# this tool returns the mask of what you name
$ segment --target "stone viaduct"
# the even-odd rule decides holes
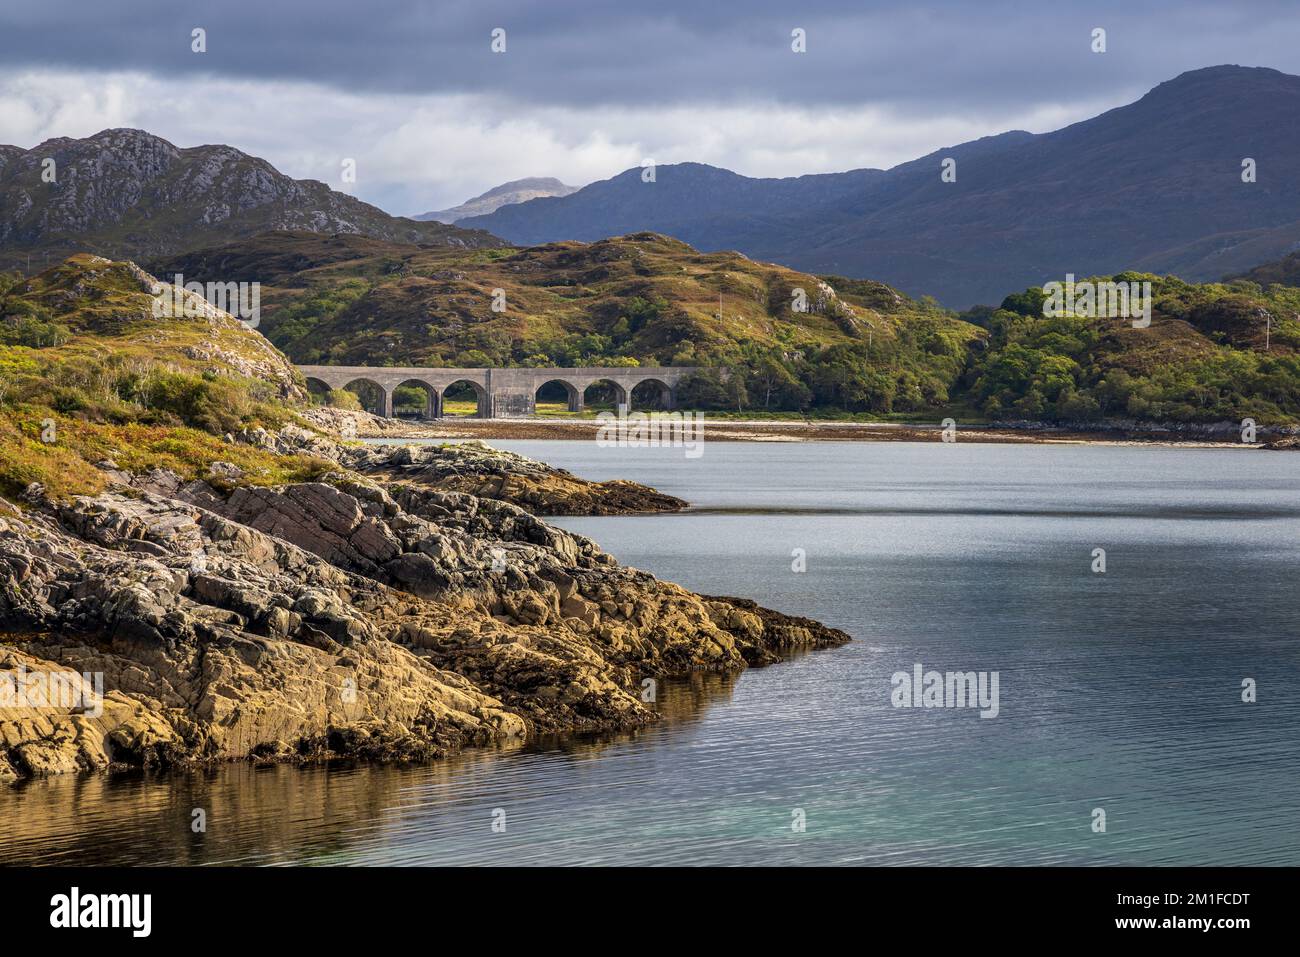
[[[484,418],[519,417],[534,414],[536,410],[536,392],[546,383],[557,382],[566,388],[569,411],[581,411],[584,406],[584,391],[592,384],[603,381],[613,384],[619,408],[630,408],[633,390],[646,382],[658,386],[662,406],[667,409],[675,407],[676,389],[681,380],[697,370],[693,367],[471,368],[449,368],[334,366],[300,365],[297,370],[308,380],[314,380],[330,389],[341,389],[364,381],[377,389],[383,406],[375,412],[393,418],[393,393],[398,386],[410,385],[422,388],[427,396],[425,415],[429,419],[443,416],[443,396],[449,386],[467,382],[477,394],[477,416]]]

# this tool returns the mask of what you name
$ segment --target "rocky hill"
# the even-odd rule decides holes
[[[637,359],[646,364],[684,363],[683,353],[701,359],[723,356],[744,341],[794,349],[867,338],[873,326],[881,343],[894,337],[894,318],[924,315],[926,307],[879,283],[842,281],[843,295],[821,278],[730,253],[705,254],[660,234],[642,233],[591,243],[557,243],[522,250],[460,251],[349,243],[351,259],[340,246],[281,234],[242,244],[158,262],[157,270],[195,276],[268,274],[261,264],[270,262],[276,271],[263,282],[265,334],[297,362],[383,363],[396,354],[417,365],[477,365],[475,351],[487,354],[491,364],[521,364],[534,357],[556,364],[573,364],[567,351],[589,336],[601,357]],[[321,296],[348,304],[334,312],[314,305]],[[496,288],[504,291],[502,311],[492,309]],[[295,261],[308,263],[305,269],[282,271]],[[797,289],[803,292],[804,310],[797,308]]]
[[[756,404],[778,408],[777,395],[797,401],[803,390],[782,368],[809,367],[817,356],[854,352],[858,363],[870,359],[889,369],[878,388],[903,396],[899,403],[941,400],[961,369],[968,345],[984,332],[931,304],[914,300],[879,282],[808,275],[733,253],[702,253],[677,240],[647,232],[591,243],[559,243],[526,249],[478,250],[422,249],[361,240],[278,233],[153,263],[156,272],[204,279],[249,280],[259,276],[263,284],[263,332],[297,362],[452,366],[661,364],[731,366],[764,370],[770,380]],[[503,311],[493,311],[494,289],[503,291]]]
[[[393,241],[472,247],[502,245],[484,232],[398,218],[317,181],[291,179],[265,161],[223,144],[181,149],[163,139],[139,130],[110,129],[84,139],[55,138],[27,150],[0,145],[0,268],[34,263],[47,266],[75,252],[91,251],[109,258],[140,258],[172,254],[276,229],[363,235]],[[48,168],[54,173],[52,183],[43,175]]]
[[[1174,274],[1192,282],[1212,280],[1289,253],[1300,238],[1300,124],[1300,77],[1261,68],[1222,66],[1188,72],[1162,84],[1134,103],[1040,136],[1016,131],[942,149],[885,171],[865,170],[788,179],[756,179],[694,163],[660,166],[652,184],[636,168],[562,198],[538,199],[460,221],[521,244],[598,239],[646,229],[666,233],[704,250],[731,249],[808,272],[880,279],[915,296],[929,293],[951,307],[998,303],[1006,291],[1074,275],[1114,273],[1125,269]],[[955,159],[956,181],[941,180],[941,162]],[[1243,183],[1243,159],[1255,161],[1256,181]]]
[[[1300,422],[1300,288],[1242,280],[1199,284],[1137,271],[1093,278],[1098,281],[1151,283],[1151,324],[1139,329],[1124,317],[1046,317],[1040,287],[999,297],[1000,305],[955,313],[873,281],[804,274],[728,252],[704,253],[659,234],[642,233],[591,243],[557,243],[522,249],[486,250],[423,249],[358,238],[278,233],[161,262],[157,269],[196,277],[264,280],[264,331],[297,362],[476,366],[619,364],[698,364],[732,374],[706,373],[684,387],[681,398],[697,408],[740,411],[811,410],[904,414],[916,420],[975,419],[1081,423],[1226,423],[1246,417],[1273,424]],[[504,311],[492,310],[495,289],[504,292]],[[797,290],[806,294],[805,310],[795,308]]]

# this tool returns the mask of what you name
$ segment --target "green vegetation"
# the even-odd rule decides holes
[[[914,301],[882,283],[833,277],[823,279],[729,253],[700,253],[683,242],[646,232],[595,243],[558,243],[529,249],[461,250],[383,244],[372,240],[323,241],[317,236],[279,233],[158,264],[158,271],[207,280],[232,263],[242,264],[239,279],[262,275],[262,332],[299,363],[487,367],[700,365],[713,369],[686,386],[685,399],[697,406],[775,411],[827,406],[877,414],[923,410],[948,402],[971,345],[985,333],[927,301]],[[397,395],[394,406],[413,410],[420,398]],[[496,289],[502,291],[504,309],[493,310]]]
[[[359,278],[342,282],[336,286],[320,290],[286,307],[277,317],[280,338],[286,341],[301,341],[310,336],[322,322],[333,319],[357,301],[368,289],[367,283]]]
[[[58,496],[97,491],[105,482],[95,463],[108,459],[129,470],[167,468],[187,477],[199,477],[216,459],[234,463],[249,472],[250,481],[271,483],[319,471],[321,462],[278,457],[252,447],[222,441],[221,435],[254,426],[277,427],[293,418],[294,373],[266,342],[231,318],[154,318],[145,275],[124,264],[80,255],[25,281],[13,274],[0,277],[0,494],[14,496],[36,481]]]
[[[330,390],[326,398],[326,404],[331,407],[351,411],[362,411],[362,404],[358,396],[351,391],[340,389]]]
[[[1135,329],[1127,318],[1046,318],[1041,288],[1011,294],[997,307],[978,307],[959,314],[870,280],[812,276],[726,252],[703,253],[661,234],[640,233],[593,243],[557,243],[525,249],[462,249],[400,245],[368,239],[277,233],[168,262],[162,268],[207,281],[233,278],[208,271],[219,264],[240,263],[239,279],[262,277],[263,332],[298,363],[475,367],[629,365],[701,366],[679,389],[680,405],[735,415],[940,419],[1096,423],[1109,420],[1220,422],[1252,417],[1262,425],[1300,421],[1300,289],[1273,280],[1292,276],[1295,263],[1270,264],[1229,282],[1200,284],[1136,273],[1094,279],[1152,283],[1154,303],[1150,328]],[[394,407],[410,415],[422,411],[425,396],[417,390],[398,390]],[[542,415],[568,415],[556,394],[542,398]],[[444,409],[453,413],[469,396],[451,395]],[[599,407],[601,398],[592,393],[587,408]]]
[[[1179,422],[1237,421],[1249,416],[1264,424],[1300,420],[1300,289],[1273,285],[1267,292],[1251,282],[1190,284],[1176,278],[1125,272],[1113,281],[1151,281],[1153,304],[1151,328],[1136,329],[1124,319],[1043,318],[1041,289],[1008,296],[997,310],[974,309],[961,317],[988,329],[987,349],[973,358],[963,379],[971,404],[989,418],[1082,422],[1124,418]]]

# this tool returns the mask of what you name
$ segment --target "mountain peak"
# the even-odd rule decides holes
[[[541,198],[568,196],[579,189],[552,177],[529,177],[498,185],[456,207],[423,213],[412,218],[418,221],[434,221],[451,224],[468,217],[489,214],[502,207]]]
[[[47,260],[89,250],[111,259],[145,259],[250,236],[272,229],[295,229],[321,233],[360,234],[390,241],[471,246],[502,245],[495,237],[446,226],[400,219],[322,183],[285,176],[266,161],[223,144],[181,148],[146,130],[113,127],[82,139],[56,137],[28,150],[0,147],[0,267],[26,262],[32,252]],[[52,183],[44,177],[46,159],[56,159],[57,176]]]
[[[1272,68],[1224,64],[1186,71],[1155,86],[1137,102],[1161,100],[1192,95],[1200,91],[1236,96],[1240,96],[1243,89],[1256,88],[1262,93],[1271,89],[1280,88],[1300,89],[1300,78]]]
[[[471,202],[494,197],[504,194],[526,190],[547,191],[553,194],[566,194],[576,191],[577,187],[568,186],[558,179],[553,177],[527,177],[496,186],[474,198]]]

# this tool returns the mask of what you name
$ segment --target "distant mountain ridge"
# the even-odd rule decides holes
[[[85,139],[55,138],[29,150],[0,145],[0,267],[22,263],[29,254],[53,260],[85,250],[116,259],[144,259],[232,241],[275,228],[363,235],[388,241],[473,247],[502,245],[490,234],[399,218],[317,181],[291,179],[263,160],[226,145],[213,145],[182,149],[162,138],[140,130],[108,129]],[[54,182],[43,179],[48,160],[53,160]]]
[[[954,307],[997,302],[1008,290],[1063,277],[1140,269],[1202,282],[1284,256],[1300,238],[1300,78],[1268,68],[1221,66],[1192,71],[1161,84],[1135,102],[1047,134],[1014,131],[947,148],[887,170],[861,170],[784,179],[757,179],[695,163],[658,166],[654,183],[643,182],[638,168],[590,185],[567,197],[538,199],[458,221],[460,226],[482,228],[522,245],[568,240],[590,241],[640,230],[664,232],[705,250],[729,249],[805,271],[873,277],[915,295],[929,294]],[[941,180],[941,162],[949,157],[957,161],[955,182]],[[1256,182],[1242,182],[1242,163],[1255,160]]]
[[[495,187],[455,207],[443,210],[423,213],[412,218],[418,221],[434,221],[451,224],[466,217],[489,214],[504,206],[516,204],[538,198],[567,196],[577,191],[578,187],[570,186],[553,177],[532,177],[513,181]]]

